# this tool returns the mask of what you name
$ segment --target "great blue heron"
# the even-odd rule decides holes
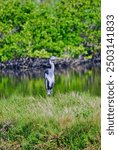
[[[51,95],[52,94],[52,90],[54,85],[55,76],[54,75],[54,68],[55,70],[54,64],[55,63],[51,62],[57,58],[53,56],[52,57],[51,56],[49,60],[50,68],[48,68],[45,70],[44,77],[45,81],[45,85],[47,92],[48,95]]]

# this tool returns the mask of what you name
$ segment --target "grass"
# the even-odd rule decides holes
[[[100,97],[93,97],[88,94],[84,93],[70,92],[72,93],[62,94],[58,93],[52,97],[31,97],[13,96],[9,98],[3,99],[0,100],[0,140],[1,138],[0,145],[0,149],[7,150],[13,149],[26,150],[32,149],[37,150],[93,150],[100,150]]]

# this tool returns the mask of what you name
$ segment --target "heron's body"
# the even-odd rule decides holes
[[[46,69],[45,74],[44,72],[45,84],[48,96],[49,95],[53,94],[52,93],[52,91],[54,84],[54,65],[52,61],[51,60],[50,58],[49,60],[50,68]]]

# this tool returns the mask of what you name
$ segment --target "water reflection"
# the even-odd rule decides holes
[[[54,87],[53,94],[57,93],[58,92],[64,93],[72,91],[87,92],[88,92],[92,95],[95,95],[100,96],[101,92],[100,87],[101,80],[100,73],[100,67],[93,67],[93,68],[79,72],[72,70],[65,70],[57,72],[56,73],[55,85]],[[6,75],[1,75],[0,78],[0,98],[7,97],[9,97],[13,95],[20,95],[25,96],[29,95],[40,96],[45,96],[46,94],[43,76],[43,71],[41,76],[41,73],[37,73],[33,75],[31,71],[30,74],[32,75],[27,74],[19,76],[16,71],[16,76],[10,74],[10,76]]]

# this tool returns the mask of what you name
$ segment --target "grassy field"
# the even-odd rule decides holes
[[[100,97],[93,97],[88,94],[84,93],[80,93],[70,92],[72,93],[62,94],[58,93],[52,97],[27,97],[13,96],[9,98],[5,98],[0,100],[0,147],[1,150],[11,150],[15,149],[22,150],[63,150],[100,150]]]

